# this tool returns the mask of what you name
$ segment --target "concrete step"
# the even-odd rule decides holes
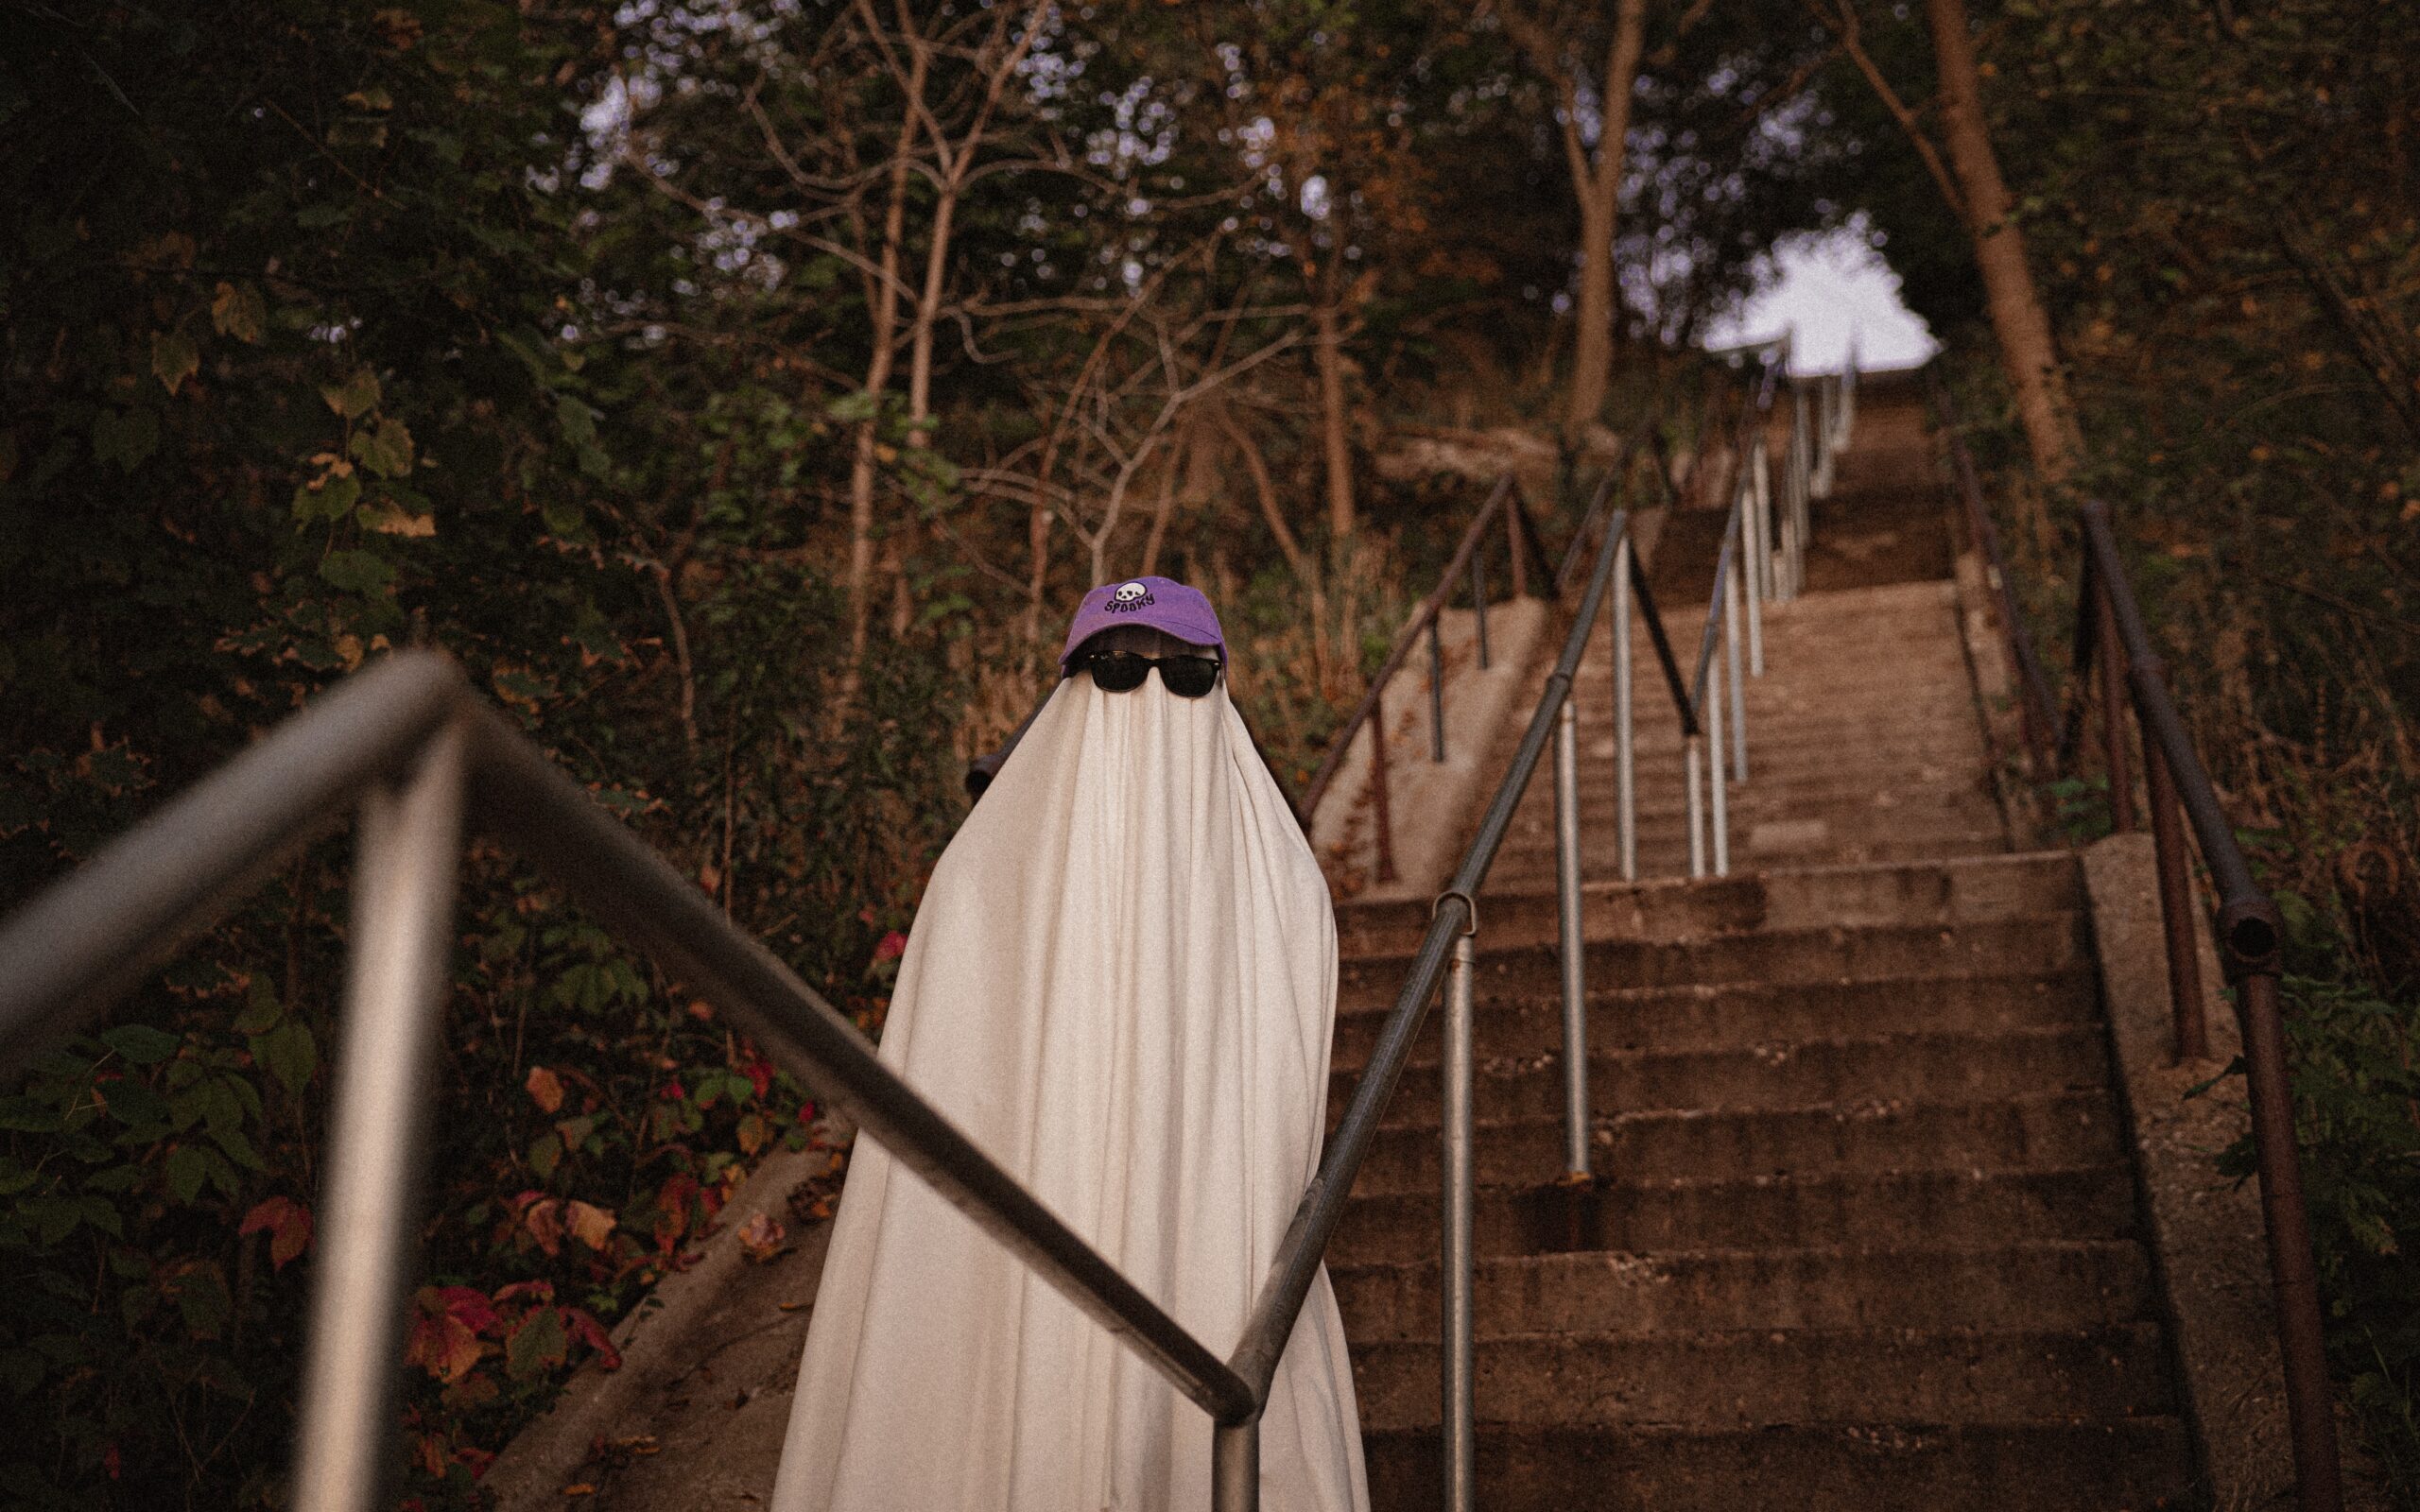
[[[1920,1239],[1927,1244],[1981,1247],[2034,1240],[2129,1239],[2135,1224],[2134,1186],[2128,1166],[2097,1164],[2055,1169],[1893,1172],[1807,1177],[1761,1177],[1716,1181],[1616,1182],[1577,1189],[1555,1185],[1480,1189],[1474,1226],[1476,1253],[1483,1256],[1614,1250],[1886,1246]],[[1434,1258],[1438,1244],[1438,1194],[1432,1192],[1354,1196],[1328,1254],[1331,1267]]]
[[[1671,879],[1591,885],[1583,899],[1583,929],[1590,937],[1669,941],[1759,929],[1856,928],[1870,925],[1951,925],[2080,910],[2083,901],[2080,870],[2072,854],[2048,852],[1892,867],[1854,867],[1776,869],[1699,881]],[[1340,904],[1337,910],[1340,951],[1347,956],[1408,954],[1415,948],[1434,917],[1429,900]],[[1547,943],[1558,938],[1559,910],[1553,888],[1519,893],[1490,886],[1481,908],[1482,939],[1489,948]]]
[[[2108,1421],[2168,1413],[2174,1404],[2165,1350],[2155,1324],[2132,1323],[2094,1330],[1784,1330],[1636,1337],[1573,1331],[1484,1338],[1476,1347],[1476,1419],[1531,1427],[1680,1422],[1700,1428],[1884,1420],[1954,1422],[2066,1418]],[[1432,1426],[1439,1421],[1438,1347],[1433,1340],[1359,1343],[1352,1359],[1364,1432]]]
[[[1589,1101],[1594,1113],[1604,1118],[1649,1110],[1774,1111],[1822,1106],[1855,1108],[1894,1101],[1978,1101],[2016,1097],[2031,1092],[2098,1089],[2107,1082],[2106,1040],[2097,1028],[2052,1027],[1981,1034],[1950,1031],[1804,1041],[1778,1041],[1750,1048],[1703,1051],[1592,1051],[1589,1057]],[[1491,1122],[1561,1116],[1564,1102],[1561,1053],[1480,1060],[1473,1086],[1475,1117]],[[1434,1065],[1407,1067],[1386,1109],[1386,1125],[1434,1127],[1439,1117],[1441,1073]],[[1358,1080],[1358,1067],[1340,1067],[1330,1074],[1330,1116],[1340,1115]]]
[[[1572,1331],[1625,1339],[1661,1335],[1791,1330],[2103,1330],[2153,1319],[2158,1299],[2141,1246],[2119,1241],[2031,1241],[1993,1247],[1827,1248],[1567,1254],[1493,1258],[1474,1267],[1474,1333],[1481,1339]],[[1358,1266],[1330,1271],[1350,1336],[1360,1343],[1435,1341],[1440,1324],[1437,1266],[1433,1260],[1400,1264]]]
[[[1788,1507],[1818,1512],[1939,1512],[1950,1508],[1991,1508],[1995,1512],[2113,1512],[2184,1504],[2191,1475],[2191,1444],[2179,1418],[2162,1416],[2114,1423],[1896,1424],[1876,1420],[1841,1425],[1782,1424],[1724,1431],[1674,1426],[1603,1428],[1481,1428],[1477,1439],[1478,1502],[1495,1512],[1586,1508],[1596,1512],[1732,1512]],[[1392,1512],[1427,1512],[1441,1506],[1441,1454],[1433,1429],[1364,1433],[1372,1505]]]
[[[1957,974],[1892,980],[1618,988],[1599,985],[1589,992],[1588,1043],[1596,1050],[1725,1050],[1846,1036],[1959,1031],[1988,1033],[2018,1029],[2098,1025],[2097,979],[2090,967],[2080,962],[2062,971],[2031,974]],[[1564,1040],[1559,995],[1489,1001],[1475,1016],[1474,1047],[1486,1057],[1553,1055]],[[1339,1066],[1363,1066],[1392,1002],[1339,1017],[1333,1054]],[[1433,1006],[1411,1063],[1435,1065],[1438,1032]]]
[[[1689,1109],[1631,1112],[1592,1119],[1592,1166],[1600,1173],[1636,1180],[1710,1180],[1759,1175],[1807,1176],[1885,1170],[1970,1170],[1981,1165],[2050,1168],[2121,1160],[2125,1154],[2113,1105],[2103,1090],[1971,1102],[1885,1100],[1744,1112]],[[1476,1178],[1484,1185],[1512,1185],[1551,1181],[1564,1171],[1564,1121],[1558,1115],[1481,1124],[1475,1128]],[[1356,1193],[1436,1193],[1440,1178],[1440,1136],[1432,1124],[1382,1128],[1356,1182]]]
[[[1736,867],[1752,856],[1772,856],[1772,865],[1788,852],[1820,850],[1882,833],[1897,844],[1932,836],[1998,835],[2005,826],[1997,807],[1985,793],[1914,790],[1878,803],[1875,795],[1841,797],[1815,804],[1731,804],[1725,819]],[[1552,876],[1558,846],[1551,812],[1515,816],[1490,869],[1490,880],[1503,886],[1512,879]],[[1618,828],[1612,809],[1593,819],[1583,816],[1580,840],[1583,872],[1593,863],[1612,869],[1618,866]],[[1685,848],[1689,832],[1685,809],[1644,809],[1637,816],[1639,848]],[[1710,844],[1713,819],[1709,799],[1706,816]]]
[[[1946,925],[1904,925],[1764,930],[1714,939],[1667,941],[1595,940],[1585,947],[1586,981],[1610,987],[1660,987],[1755,982],[1769,984],[1962,975],[2056,972],[2090,961],[2082,915],[2063,912]],[[1476,967],[1475,990],[1484,1004],[1560,992],[1561,976],[1556,947],[1542,944],[1483,950]],[[1361,956],[1341,966],[1338,1011],[1347,1013],[1391,1002],[1409,974],[1410,955]]]
[[[1979,813],[1971,824],[1956,829],[1910,835],[1895,827],[1827,818],[1817,828],[1796,820],[1760,833],[1763,827],[1736,819],[1732,823],[1732,875],[1771,866],[1851,865],[1900,865],[1998,853],[2007,850],[2007,834],[1996,816],[1987,823]],[[1688,862],[1685,833],[1642,835],[1638,850],[1640,878],[1684,879]],[[1517,868],[1499,866],[1492,871],[1487,885],[1526,892],[1551,888],[1555,877],[1551,868],[1524,861]],[[1585,851],[1582,870],[1583,883],[1618,881],[1618,861],[1611,847],[1599,844]]]

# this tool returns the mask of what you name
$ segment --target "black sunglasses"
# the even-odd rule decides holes
[[[1105,651],[1085,654],[1069,666],[1068,677],[1089,670],[1097,686],[1106,692],[1120,693],[1139,688],[1152,667],[1158,667],[1162,682],[1171,694],[1185,698],[1199,698],[1212,692],[1222,665],[1218,658],[1196,655],[1174,655],[1155,658],[1130,651]]]

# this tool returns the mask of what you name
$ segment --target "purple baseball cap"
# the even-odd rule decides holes
[[[1080,603],[1069,629],[1061,660],[1063,669],[1083,642],[1102,630],[1128,626],[1150,626],[1192,644],[1217,647],[1223,662],[1225,648],[1219,622],[1208,599],[1200,591],[1163,576],[1149,576],[1099,585],[1089,591]]]

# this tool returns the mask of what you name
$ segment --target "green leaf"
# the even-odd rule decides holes
[[[568,1340],[557,1308],[546,1306],[532,1311],[512,1332],[507,1342],[507,1364],[509,1374],[515,1380],[528,1380],[544,1370],[563,1364],[567,1356]]]
[[[576,501],[551,497],[542,507],[542,517],[550,532],[566,540],[580,541],[587,539],[587,524],[584,512]]]
[[[297,226],[305,230],[320,230],[338,225],[350,220],[354,213],[354,205],[349,201],[326,201],[304,209],[297,213],[295,219]]]
[[[139,408],[123,411],[105,408],[96,415],[92,426],[92,441],[96,457],[130,472],[147,459],[157,446],[159,432],[157,420],[149,409]]]
[[[357,419],[367,415],[377,407],[382,397],[378,378],[370,369],[364,368],[357,370],[340,385],[322,386],[320,391],[325,401],[336,413],[349,419]]]
[[[563,1153],[563,1143],[556,1132],[548,1131],[533,1141],[527,1152],[527,1160],[534,1174],[542,1180],[550,1179],[559,1165]]]
[[[838,423],[859,423],[873,419],[878,410],[879,397],[872,391],[859,391],[842,396],[830,404],[826,410],[827,417]]]
[[[167,1104],[147,1086],[137,1081],[122,1080],[107,1084],[103,1091],[109,1113],[120,1123],[136,1126],[164,1125],[168,1121]]]
[[[210,1154],[198,1145],[186,1144],[170,1151],[165,1161],[165,1174],[170,1194],[181,1205],[194,1202],[210,1174]]]
[[[570,395],[559,396],[557,406],[558,420],[565,438],[576,447],[584,447],[593,444],[596,437],[596,412],[584,403]]]
[[[320,577],[338,589],[367,594],[383,588],[393,580],[394,571],[385,560],[372,553],[360,550],[343,550],[330,553],[320,564],[318,571]]]
[[[284,1017],[284,1007],[264,978],[256,976],[251,982],[246,1006],[232,1024],[235,1032],[251,1036],[263,1035]]]
[[[374,429],[356,433],[351,446],[353,456],[374,473],[385,478],[398,478],[408,474],[412,468],[415,455],[412,436],[404,422],[389,416],[381,416]]]
[[[360,496],[361,487],[356,476],[345,474],[327,476],[316,490],[305,485],[298,490],[295,498],[295,515],[302,520],[320,518],[341,522],[352,512]]]
[[[200,1264],[173,1279],[168,1284],[178,1302],[186,1328],[197,1339],[216,1340],[233,1315],[233,1300],[216,1265]]]
[[[38,1133],[51,1133],[60,1130],[62,1122],[60,1110],[53,1103],[28,1095],[0,1097],[0,1129]]]
[[[171,395],[178,392],[182,383],[195,374],[199,368],[199,350],[193,339],[180,331],[154,333],[152,339],[151,370]]]
[[[291,1017],[264,1034],[250,1040],[250,1048],[256,1062],[272,1074],[289,1094],[299,1097],[303,1093],[316,1071],[318,1060],[315,1037],[308,1025]]]
[[[248,1170],[260,1171],[266,1170],[266,1164],[239,1126],[211,1128],[211,1136],[236,1165]],[[230,1195],[237,1194],[231,1191]]]
[[[157,1064],[174,1055],[182,1042],[179,1038],[147,1025],[127,1024],[112,1028],[99,1037],[104,1043],[136,1065]]]

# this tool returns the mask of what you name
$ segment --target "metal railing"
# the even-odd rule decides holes
[[[396,1397],[415,1225],[407,1197],[423,1155],[429,1075],[449,970],[455,878],[470,828],[508,844],[731,1019],[822,1100],[837,1107],[1096,1321],[1120,1337],[1218,1421],[1217,1481],[1222,1509],[1254,1504],[1257,1414],[1335,1218],[1329,1189],[1313,1182],[1240,1346],[1224,1361],[1195,1338],[887,1067],[851,1023],[475,695],[451,661],[423,652],[398,655],[339,685],[0,925],[0,1073],[14,1073],[45,1045],[94,1016],[243,897],[285,856],[359,811],[354,910],[292,1501],[299,1512],[368,1512],[395,1464]]]
[[[1213,1418],[1213,1506],[1241,1512],[1258,1504],[1258,1420],[1279,1361],[1433,998],[1446,1001],[1442,1349],[1448,1506],[1469,1508],[1474,1463],[1472,1308],[1472,982],[1478,892],[1550,738],[1555,738],[1571,1168],[1586,1174],[1588,1131],[1573,679],[1606,597],[1618,599],[1616,677],[1626,695],[1629,596],[1636,589],[1677,697],[1679,679],[1631,546],[1627,510],[1613,509],[1560,654],[1512,763],[1444,892],[1345,1110],[1288,1225],[1238,1343],[1221,1360],[880,1061],[856,1027],[479,698],[452,662],[429,651],[398,654],[334,689],[0,924],[0,1074],[92,1019],[241,900],[287,856],[358,812],[354,905],[291,1504],[302,1512],[364,1512],[377,1504],[396,1460],[397,1396],[416,1226],[409,1197],[424,1153],[430,1077],[448,980],[457,870],[473,830],[505,843],[753,1038],[774,1060],[856,1124]],[[1415,625],[1429,629],[1463,567],[1484,613],[1478,534],[1502,512],[1519,593],[1526,557],[1546,560],[1507,483],[1482,510]]]
[[[2181,805],[2219,898],[2213,927],[2224,976],[2235,988],[2299,1497],[2303,1512],[2341,1512],[2342,1494],[2316,1274],[2300,1167],[2280,1000],[2282,918],[2273,899],[2258,886],[2166,685],[2164,664],[2153,647],[2122,562],[2105,505],[2092,500],[2083,506],[2084,560],[2075,640],[2074,701],[2058,750],[2061,768],[2072,766],[2085,716],[2081,691],[2098,663],[2102,707],[2103,757],[2112,828],[2122,833],[2135,828],[2123,714],[2131,706],[2144,756],[2146,806],[2154,842],[2174,1032],[2179,1060],[2207,1056],[2207,1039],[2192,908],[2192,864],[2178,814]]]
[[[2016,701],[2028,755],[2036,778],[2048,778],[2053,770],[2051,730],[2057,723],[2048,681],[2030,630],[2016,604],[2012,577],[1996,527],[1986,504],[1973,457],[1954,420],[1948,395],[1936,367],[1928,364],[1925,370],[1927,394],[1947,450],[1969,539],[1976,552],[2000,624],[2002,637],[2017,678]]]
[[[1439,582],[1409,618],[1359,701],[1333,739],[1295,808],[1306,833],[1321,802],[1342,765],[1356,738],[1367,728],[1371,736],[1370,793],[1374,831],[1374,880],[1382,885],[1398,880],[1393,852],[1384,702],[1390,684],[1425,635],[1429,652],[1430,761],[1441,765],[1446,758],[1443,712],[1444,662],[1440,620],[1461,581],[1469,577],[1478,668],[1484,671],[1492,665],[1487,627],[1486,543],[1492,524],[1502,518],[1510,587],[1514,599],[1529,595],[1530,564],[1543,567],[1546,557],[1512,476],[1500,477],[1467,527]],[[1558,593],[1564,585],[1563,573],[1554,581]]]
[[[2008,582],[2006,566],[1973,467],[1936,375],[1932,390],[1977,546],[1983,555],[2020,681],[2019,699],[2037,781],[2075,770],[2091,701],[2086,690],[2098,675],[2103,766],[2112,831],[2128,833],[2137,827],[2125,716],[2131,709],[2143,757],[2147,816],[2153,837],[2175,1049],[2179,1061],[2206,1057],[2208,1041],[2193,909],[2193,859],[2187,848],[2187,824],[2217,895],[2213,931],[2224,977],[2234,986],[2300,1506],[2304,1512],[2341,1512],[2343,1501],[2318,1288],[2295,1131],[2280,1000],[2282,919],[2274,902],[2257,884],[2169,692],[2102,502],[2082,506],[2083,547],[2069,697],[2054,750],[2049,747],[2052,697]]]
[[[1765,675],[1764,615],[1766,604],[1790,601],[1803,593],[1813,501],[1829,495],[1839,454],[1851,438],[1857,374],[1854,358],[1843,372],[1790,382],[1792,400],[1777,492],[1770,460],[1770,417],[1790,351],[1786,338],[1766,348],[1764,371],[1743,399],[1732,448],[1730,496],[1697,657],[1684,709],[1684,752],[1689,839],[1689,876],[1729,875],[1728,789],[1749,780],[1745,681]],[[1617,751],[1627,773],[1633,738],[1627,697],[1616,696]],[[1621,825],[1627,836],[1633,814],[1625,780]],[[1624,877],[1636,876],[1626,843]]]

